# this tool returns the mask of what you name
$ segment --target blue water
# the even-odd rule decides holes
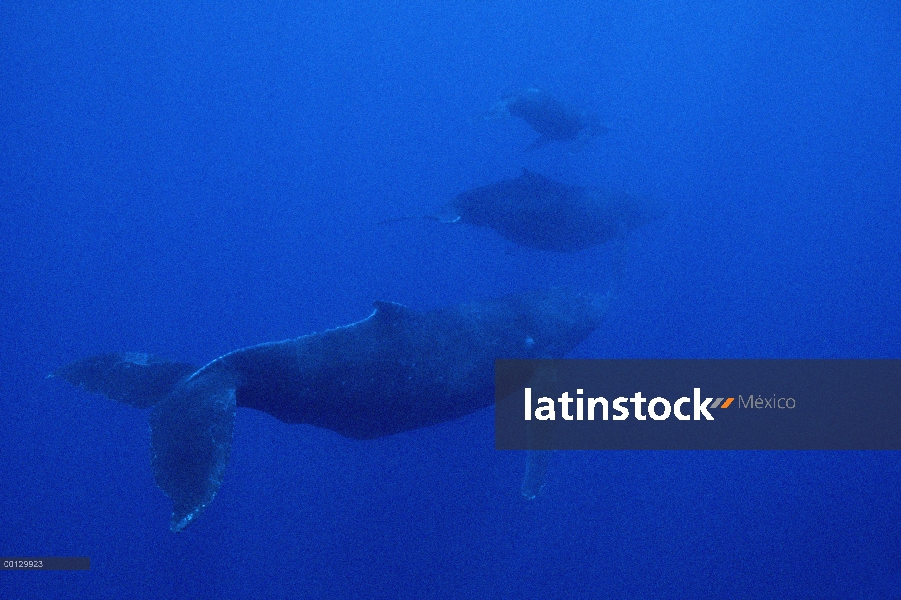
[[[889,599],[901,596],[901,456],[897,453],[602,452],[557,454],[542,496],[528,503],[519,494],[525,456],[494,451],[492,412],[376,441],[358,442],[239,408],[231,460],[220,493],[200,519],[180,535],[168,533],[169,500],[153,485],[146,413],[43,378],[60,365],[101,352],[143,350],[199,364],[239,347],[334,327],[366,317],[375,298],[427,309],[557,283],[606,286],[611,249],[555,255],[515,247],[489,231],[416,220],[380,226],[386,218],[427,213],[462,191],[532,169],[562,182],[609,186],[668,204],[668,218],[629,235],[625,280],[607,322],[572,355],[590,357],[901,357],[901,10],[892,2],[780,2],[424,0],[360,2],[75,0],[68,2],[7,2],[0,5],[0,529],[0,555],[91,556],[90,572],[0,573],[0,597],[7,598],[829,598]],[[559,143],[526,153],[536,134],[519,120],[485,121],[478,116],[506,93],[534,84],[598,116],[612,131],[573,154]]]

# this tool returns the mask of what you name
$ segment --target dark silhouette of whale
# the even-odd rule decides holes
[[[564,141],[576,142],[581,146],[591,138],[604,133],[609,130],[600,124],[599,119],[594,115],[585,112],[572,110],[548,93],[537,88],[532,87],[521,90],[495,103],[484,116],[488,118],[501,118],[511,116],[520,118],[540,134],[539,138],[530,145],[529,149],[535,149],[554,141]]]
[[[602,323],[612,294],[597,295],[554,287],[546,290],[420,312],[390,302],[375,302],[375,311],[367,318],[353,324],[284,341],[251,346],[224,355],[201,368],[140,353],[105,354],[72,363],[50,374],[88,390],[137,407],[150,408],[152,463],[157,484],[173,501],[171,531],[183,530],[205,509],[218,491],[230,452],[236,407],[257,409],[288,423],[301,423],[326,428],[353,439],[370,439],[453,420],[494,403],[494,361],[498,358],[562,358]],[[545,467],[529,462],[533,480],[539,480]]]
[[[520,177],[500,181],[461,193],[431,218],[447,223],[462,223],[494,229],[504,238],[527,247],[562,252],[576,251],[607,242],[662,216],[664,212],[662,207],[648,200],[601,188],[566,185],[525,169]]]

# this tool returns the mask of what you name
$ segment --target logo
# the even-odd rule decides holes
[[[692,397],[682,396],[673,403],[660,395],[649,400],[639,392],[629,398],[620,396],[611,401],[604,397],[592,397],[584,398],[584,389],[577,389],[575,398],[570,397],[568,392],[564,392],[556,401],[560,406],[560,415],[563,420],[591,421],[598,420],[623,421],[631,417],[642,422],[649,418],[658,421],[666,420],[672,416],[681,421],[696,420],[715,420],[710,410],[730,408],[736,397],[707,397],[702,401],[700,388],[695,387]],[[533,408],[532,389],[527,387],[524,391],[524,415],[526,422],[531,420],[550,421],[556,420],[557,412],[554,399],[547,397],[538,398]],[[689,415],[683,412],[686,404],[691,406],[692,411]],[[570,413],[570,405],[575,401],[575,416]],[[749,397],[748,404],[753,405],[753,397]],[[793,409],[795,400],[791,399]],[[632,403],[632,410],[627,406]],[[616,413],[611,415],[611,408]]]

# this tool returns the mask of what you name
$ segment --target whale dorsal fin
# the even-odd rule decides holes
[[[375,310],[373,317],[383,322],[394,322],[399,320],[410,310],[402,304],[386,301],[375,300],[373,303]]]
[[[539,182],[543,182],[548,181],[548,178],[540,174],[527,168],[523,168],[521,178],[528,180]]]

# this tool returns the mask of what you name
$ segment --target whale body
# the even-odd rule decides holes
[[[521,177],[503,180],[460,193],[433,218],[446,223],[461,223],[491,228],[508,240],[531,248],[561,252],[578,251],[610,241],[663,216],[664,208],[651,201],[603,188],[567,185],[524,168]]]
[[[229,455],[237,406],[259,410],[285,422],[315,425],[354,439],[372,439],[455,419],[494,404],[494,360],[500,358],[562,358],[599,326],[607,310],[612,294],[593,294],[563,288],[545,290],[420,312],[391,302],[374,302],[375,311],[363,321],[298,338],[239,349],[216,359],[201,368],[140,353],[107,354],[84,359],[58,369],[51,376],[136,407],[151,408],[151,455],[156,483],[173,501],[171,531],[183,530],[209,505],[219,488]]]
[[[596,116],[586,112],[574,110],[566,106],[549,93],[538,88],[530,87],[521,90],[496,102],[486,114],[486,118],[500,118],[510,116],[520,118],[541,135],[528,149],[536,149],[550,142],[569,141],[583,145],[591,138],[604,133],[609,130],[602,126]]]

